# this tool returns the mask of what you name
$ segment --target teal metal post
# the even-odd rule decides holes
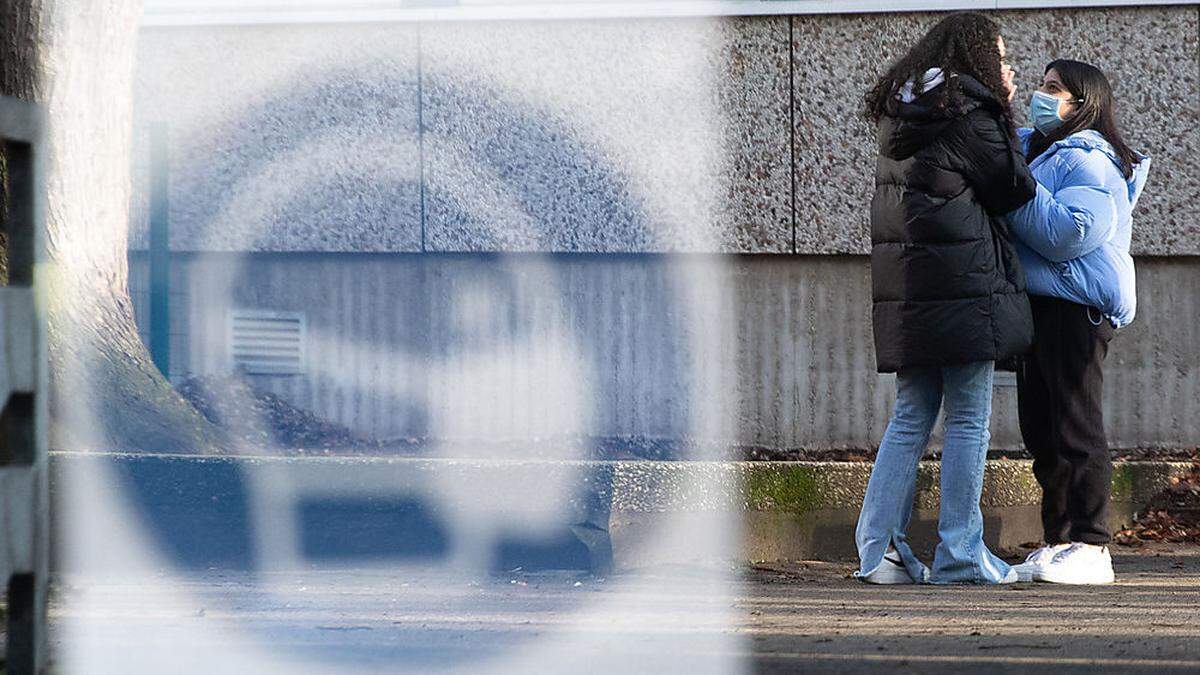
[[[150,198],[149,219],[149,301],[149,347],[153,361],[164,377],[170,378],[170,263],[169,236],[169,171],[168,134],[166,125],[159,123],[151,128]]]

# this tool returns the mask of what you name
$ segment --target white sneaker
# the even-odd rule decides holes
[[[914,584],[915,580],[911,577],[896,551],[891,549],[885,554],[879,566],[869,574],[857,577],[865,583],[883,585]]]
[[[1093,585],[1114,583],[1115,578],[1110,553],[1107,546],[1073,543],[1066,549],[1055,555],[1049,564],[1033,575],[1034,580],[1052,583],[1080,585]]]
[[[1034,575],[1040,573],[1045,566],[1049,565],[1056,555],[1070,547],[1070,543],[1064,543],[1040,547],[1029,554],[1023,563],[1013,566],[1012,569],[1017,570],[1020,582],[1028,582],[1034,580]]]

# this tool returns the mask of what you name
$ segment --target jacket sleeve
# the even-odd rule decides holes
[[[1004,215],[1023,205],[1035,196],[1036,182],[1029,169],[1026,161],[1002,127],[1000,121],[994,114],[979,111],[969,116],[960,145],[960,154],[964,163],[963,172],[964,176],[973,189],[980,204],[992,215]]]
[[[1007,216],[1012,232],[1024,243],[1043,257],[1054,262],[1061,262],[1080,257],[1094,250],[1110,239],[1116,229],[1117,213],[1115,200],[1107,188],[1101,163],[1088,156],[1067,172],[1060,181],[1060,186],[1046,186],[1038,184],[1036,197]]]

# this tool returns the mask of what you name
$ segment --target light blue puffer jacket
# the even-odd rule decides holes
[[[1132,321],[1136,312],[1134,264],[1130,252],[1132,222],[1131,213],[1143,189],[1151,162],[1144,155],[1127,181],[1114,150],[1098,131],[1085,130],[1058,141],[1032,162],[1030,168],[1038,183],[1037,197],[1007,216],[1030,294],[1055,297],[1098,308],[1118,329]],[[1019,129],[1019,137],[1027,153],[1033,130]]]

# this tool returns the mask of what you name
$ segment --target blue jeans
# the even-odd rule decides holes
[[[995,583],[1005,578],[1010,566],[989,551],[983,541],[983,522],[980,504],[989,434],[994,363],[989,361],[942,368],[910,368],[897,373],[897,401],[873,467],[856,531],[861,577],[875,570],[890,544],[894,546],[911,576],[918,581],[936,583]],[[913,506],[917,469],[943,402],[945,409],[945,439],[941,462],[941,492],[938,531],[939,538],[931,571],[916,558],[907,542],[905,534]]]

